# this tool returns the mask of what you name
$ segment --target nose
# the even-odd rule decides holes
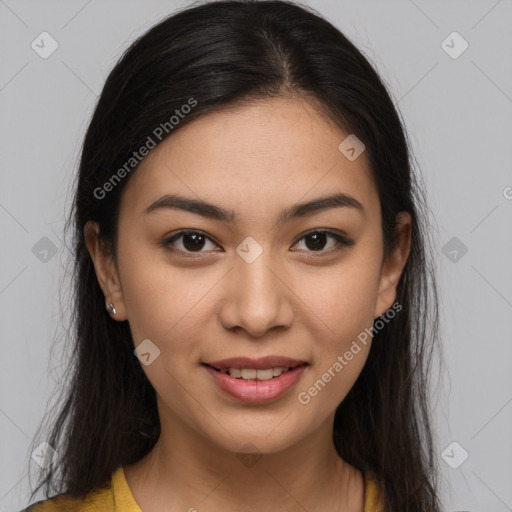
[[[294,296],[290,284],[283,266],[278,264],[269,251],[264,251],[254,261],[248,262],[242,257],[235,257],[234,267],[225,278],[225,285],[219,313],[220,321],[224,328],[231,330],[245,330],[250,337],[260,338],[271,329],[279,330],[290,327],[293,317],[292,301]]]

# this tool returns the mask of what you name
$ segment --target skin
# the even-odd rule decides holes
[[[162,432],[152,452],[136,464],[124,467],[126,478],[135,500],[144,511],[192,510],[256,512],[261,510],[362,512],[365,506],[362,473],[338,457],[331,439],[335,409],[353,386],[366,361],[371,345],[371,340],[307,405],[299,403],[297,394],[310,388],[363,331],[395,302],[397,284],[409,253],[411,222],[408,212],[399,212],[400,244],[384,262],[379,198],[364,154],[350,162],[337,148],[346,135],[328,121],[315,100],[303,97],[280,97],[210,113],[184,126],[150,152],[130,179],[121,197],[117,264],[98,239],[98,225],[90,220],[85,227],[86,241],[106,303],[113,303],[117,311],[112,321],[128,320],[136,346],[148,337],[162,352],[149,366],[141,365],[156,391]],[[226,396],[200,363],[243,355],[254,358],[270,355],[286,356],[310,363],[297,384],[284,396],[269,404],[249,405]],[[232,224],[177,210],[157,211],[145,216],[144,209],[166,193],[176,193],[234,210],[239,219]],[[283,208],[337,192],[345,192],[364,204],[365,215],[352,208],[333,208],[280,225],[276,222]],[[305,232],[313,230],[343,231],[356,244],[336,250],[337,242],[328,236],[317,252]],[[158,244],[182,229],[200,230],[209,238],[195,251],[182,237],[174,242],[175,252]],[[254,238],[264,251],[254,262],[248,264],[235,250],[248,235]],[[256,447],[258,458],[249,466],[237,456],[248,442]],[[187,249],[200,257],[186,258]]]

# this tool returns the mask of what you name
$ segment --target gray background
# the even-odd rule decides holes
[[[443,503],[446,511],[512,511],[512,139],[512,4],[511,0],[451,1],[353,1],[317,0],[308,2],[341,29],[365,53],[384,78],[404,118],[427,189],[435,229],[434,236],[440,288],[443,352],[448,375],[440,388],[434,413],[438,438],[436,452],[443,470]],[[188,2],[166,1],[50,1],[0,0],[0,103],[1,147],[0,217],[2,245],[0,256],[1,369],[0,374],[0,511],[16,511],[28,505],[30,447],[37,428],[60,383],[69,298],[66,288],[59,297],[69,254],[62,232],[71,197],[70,189],[84,132],[107,73],[128,44],[162,17]],[[44,60],[30,45],[45,30],[59,43],[56,52]],[[467,50],[455,59],[445,51],[457,52],[462,48],[460,40],[444,39],[455,30],[470,44]],[[466,461],[454,469],[444,460],[460,461],[463,448],[470,454]],[[58,344],[50,351],[54,338]]]

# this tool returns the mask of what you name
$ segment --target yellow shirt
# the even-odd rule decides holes
[[[22,512],[125,512],[142,512],[135,500],[126,481],[122,466],[120,466],[112,475],[110,487],[91,492],[84,498],[80,500],[74,499],[63,494],[36,503],[23,510]],[[364,474],[365,482],[365,505],[364,512],[380,512],[379,500],[379,495],[376,483],[371,473],[368,472]]]

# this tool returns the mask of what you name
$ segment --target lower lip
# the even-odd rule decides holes
[[[207,365],[203,365],[213,378],[216,384],[228,395],[242,402],[256,404],[266,403],[278,399],[291,389],[301,376],[307,366],[299,366],[269,380],[262,381],[258,380],[248,380],[233,378],[228,374],[218,371]]]

